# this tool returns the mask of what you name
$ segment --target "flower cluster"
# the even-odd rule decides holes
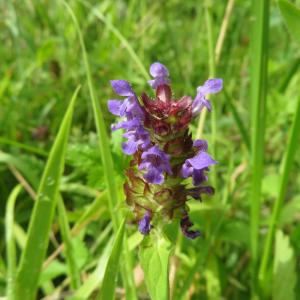
[[[206,140],[192,140],[188,127],[190,123],[205,107],[211,111],[211,102],[206,98],[207,94],[218,93],[222,88],[222,79],[208,79],[203,86],[198,86],[195,98],[184,96],[177,100],[173,98],[168,70],[163,64],[156,62],[150,66],[150,75],[154,78],[147,83],[155,90],[155,99],[151,98],[144,92],[139,100],[130,84],[124,80],[112,80],[111,84],[116,94],[125,98],[121,100],[108,100],[108,108],[111,113],[121,118],[119,122],[112,125],[112,130],[124,129],[123,137],[127,139],[122,145],[123,153],[134,156],[126,173],[128,179],[124,185],[127,204],[131,207],[139,224],[139,231],[144,235],[149,234],[150,230],[158,224],[179,217],[182,231],[186,236],[193,239],[200,235],[199,231],[194,231],[189,228],[193,225],[189,218],[186,203],[189,198],[201,199],[201,194],[213,194],[213,187],[203,185],[208,179],[206,174],[210,167],[217,162],[207,153],[208,147]],[[192,178],[193,187],[188,188],[185,180],[188,176]]]

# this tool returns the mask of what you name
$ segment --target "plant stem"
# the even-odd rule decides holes
[[[261,199],[261,185],[263,173],[264,147],[265,124],[266,112],[265,106],[266,106],[267,85],[268,39],[269,7],[269,0],[252,0],[252,7],[253,19],[252,28],[252,36],[250,48],[250,53],[251,63],[250,67],[251,75],[251,100],[252,108],[251,113],[252,131],[251,152],[252,176],[250,194],[251,203],[250,222],[250,229],[251,227],[250,237],[252,261],[252,295],[254,296],[256,288],[256,269],[258,257],[258,241],[260,217]]]
[[[300,95],[299,97],[296,110],[294,117],[293,124],[291,130],[286,153],[283,159],[283,166],[278,196],[275,201],[269,225],[269,228],[264,246],[263,256],[261,262],[259,272],[259,279],[262,284],[266,278],[267,267],[271,257],[271,250],[274,238],[275,231],[281,209],[286,193],[288,182],[289,176],[291,172],[293,165],[296,150],[299,148],[297,143],[299,138],[300,124]]]

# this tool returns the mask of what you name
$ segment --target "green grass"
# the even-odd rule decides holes
[[[162,3],[158,1],[112,0],[97,1],[73,0],[35,1],[29,0],[22,3],[15,1],[2,1],[0,5],[1,27],[0,120],[0,297],[11,299],[125,299],[215,299],[255,299],[296,300],[300,292],[299,260],[300,246],[299,211],[300,207],[299,136],[300,121],[299,66],[299,0],[261,1],[257,0],[241,1],[186,1],[172,0]],[[214,197],[204,197],[203,202],[189,201],[190,215],[195,227],[204,232],[204,237],[193,241],[185,238],[170,225],[168,235],[173,243],[166,242],[164,236],[154,241],[143,240],[124,200],[123,184],[130,159],[121,152],[122,133],[111,132],[110,125],[117,120],[107,111],[107,100],[115,97],[109,82],[112,78],[129,80],[138,95],[145,91],[150,94],[148,68],[153,61],[162,61],[170,71],[174,96],[195,95],[197,86],[201,85],[210,77],[224,78],[224,90],[211,98],[214,112],[202,114],[191,126],[193,136],[208,139],[209,151],[219,163],[212,169],[209,179],[216,188]],[[226,6],[233,9],[226,15]]]

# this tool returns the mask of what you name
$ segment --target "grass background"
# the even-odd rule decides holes
[[[87,52],[95,99],[103,113],[104,125],[110,137],[107,141],[114,164],[114,176],[120,201],[116,207],[120,214],[127,212],[122,193],[125,169],[130,159],[121,153],[121,133],[110,133],[110,125],[114,120],[106,109],[107,99],[114,97],[109,83],[109,79],[125,79],[130,81],[139,95],[143,90],[151,91],[146,82],[148,68],[153,61],[160,61],[169,68],[175,95],[195,95],[196,87],[202,84],[211,74],[224,79],[224,91],[213,98],[214,115],[207,114],[202,135],[209,141],[216,160],[220,162],[215,171],[216,194],[202,203],[190,202],[192,220],[206,235],[206,239],[191,241],[180,237],[171,260],[171,294],[176,298],[185,297],[192,299],[247,299],[251,297],[282,299],[299,299],[300,292],[299,263],[300,241],[300,181],[299,170],[300,158],[298,149],[290,171],[284,204],[280,208],[275,244],[268,256],[268,266],[259,283],[257,279],[273,205],[278,196],[284,157],[299,95],[299,47],[289,34],[276,1],[269,2],[268,39],[264,36],[260,55],[254,50],[262,41],[259,33],[262,27],[257,20],[261,12],[260,1],[178,1],[73,1],[67,1],[77,18]],[[0,1],[0,55],[1,59],[0,81],[0,295],[6,295],[9,260],[6,255],[7,247],[4,237],[11,228],[16,241],[16,261],[24,248],[35,196],[49,153],[75,89],[81,85],[77,98],[64,162],[65,168],[59,188],[65,204],[67,224],[72,233],[73,254],[80,279],[71,277],[68,267],[70,255],[63,251],[54,257],[65,238],[58,213],[55,213],[51,228],[50,241],[40,278],[37,299],[66,299],[78,291],[78,299],[92,299],[97,292],[101,278],[94,271],[110,252],[112,229],[109,189],[106,183],[107,170],[101,161],[93,109],[82,50],[73,20],[61,1]],[[136,290],[139,300],[148,297],[141,273],[136,248],[140,240],[135,225],[128,223],[126,227],[129,249],[136,279]],[[14,190],[18,194],[10,229],[5,224],[5,208],[13,190],[20,182],[23,187]],[[220,54],[213,56],[224,24],[224,15],[229,2],[233,4]],[[261,67],[260,58],[267,55],[267,79],[260,80],[255,70]],[[262,98],[253,96],[253,88],[255,84],[266,91],[265,111],[260,110]],[[121,275],[117,283],[116,297],[121,298],[124,294]],[[257,180],[262,192],[255,185],[256,167],[261,168],[261,177]],[[249,214],[254,200],[258,206],[258,214]],[[263,161],[253,159],[255,151],[264,155]],[[259,112],[263,113],[264,122],[255,120]],[[257,241],[257,253],[253,255],[253,239]],[[198,125],[196,121],[191,128],[195,137]],[[120,269],[128,269],[121,257]],[[263,143],[253,148],[255,138]],[[254,102],[258,101],[258,113]],[[300,1],[293,1],[299,7]],[[92,288],[86,288],[91,281]],[[288,278],[284,283],[280,278]]]

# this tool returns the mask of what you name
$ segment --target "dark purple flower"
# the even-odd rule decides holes
[[[202,234],[198,231],[194,231],[189,229],[192,225],[193,227],[193,223],[191,222],[187,213],[186,212],[184,216],[181,220],[180,223],[182,231],[184,235],[191,239],[194,239],[201,235]]]
[[[164,181],[164,177],[163,173],[165,172],[169,174],[172,174],[172,172],[169,160],[170,156],[166,154],[161,150],[159,148],[156,144],[150,148],[142,153],[142,157],[141,155],[142,160],[141,164],[139,166],[139,170],[143,170],[146,169],[147,171],[143,176],[146,181],[150,183],[157,184],[162,184]]]
[[[195,116],[199,114],[204,107],[206,107],[210,112],[211,110],[211,104],[209,100],[204,97],[208,94],[213,94],[219,92],[222,88],[223,84],[223,80],[221,79],[210,79],[205,82],[203,86],[199,86],[197,89],[197,94],[194,100],[192,107],[193,116]]]
[[[170,81],[168,77],[169,75],[168,69],[162,64],[158,62],[154,62],[150,67],[150,72],[151,76],[155,79],[148,81],[148,82],[150,86],[154,89],[158,88],[161,85],[167,85],[171,82]]]
[[[148,211],[147,210],[143,217],[139,222],[139,231],[144,235],[148,235],[152,227],[150,223],[151,219],[151,213]]]
[[[196,186],[203,182],[207,180],[207,178],[204,172],[210,166],[217,163],[217,162],[210,157],[207,153],[203,151],[199,151],[194,157],[186,160],[182,167],[182,177],[185,178],[192,176],[193,180],[193,184]]]
[[[213,195],[214,193],[214,189],[210,186],[196,186],[198,187],[191,188],[186,190],[186,194],[192,197],[197,200],[201,200],[201,194]]]

